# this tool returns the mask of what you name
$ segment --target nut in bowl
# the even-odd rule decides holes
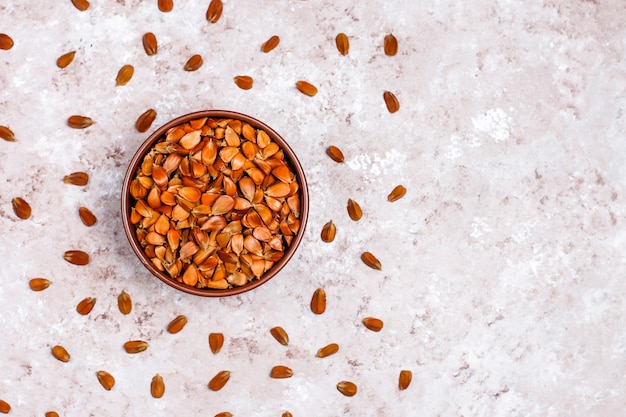
[[[294,152],[280,135],[263,123],[249,116],[231,111],[207,110],[178,117],[158,129],[142,144],[130,163],[124,180],[121,200],[124,229],[133,250],[143,264],[151,273],[170,286],[191,294],[216,297],[238,294],[258,287],[276,275],[292,257],[302,238],[308,215],[308,191],[303,170]]]

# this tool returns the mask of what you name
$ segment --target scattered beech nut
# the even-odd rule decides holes
[[[216,23],[222,15],[223,8],[223,4],[221,0],[212,0],[209,5],[206,14],[206,19],[211,23]]]
[[[119,294],[118,299],[118,308],[121,313],[125,315],[129,314],[132,310],[132,300],[129,294],[128,294],[124,291],[123,291]]]
[[[403,185],[399,185],[395,187],[394,188],[388,196],[387,198],[389,202],[394,202],[398,200],[403,197],[406,193],[406,189]]]
[[[276,48],[280,42],[280,37],[275,35],[270,37],[267,41],[262,44],[261,49],[262,52],[267,53]]]
[[[253,86],[253,78],[249,76],[235,76],[234,79],[235,84],[240,88],[244,90],[248,90],[252,88]]]
[[[391,56],[395,56],[397,52],[398,46],[397,40],[395,36],[393,34],[389,34],[385,36],[384,41],[384,51],[386,55]]]
[[[347,205],[347,209],[349,216],[353,221],[357,221],[361,219],[362,215],[362,211],[360,205],[355,201],[351,199],[349,199]]]
[[[222,389],[228,381],[230,377],[230,371],[224,370],[219,372],[211,379],[211,380],[208,385],[209,389],[213,391],[218,391]]]
[[[96,303],[96,298],[91,297],[87,297],[78,303],[76,310],[79,314],[84,315],[85,315],[89,314],[92,310]]]
[[[321,233],[321,238],[323,241],[328,243],[333,241],[335,237],[336,233],[336,227],[332,221],[333,220],[329,220],[323,227]]]
[[[80,11],[84,11],[88,9],[90,5],[89,1],[85,0],[71,0],[76,9],[77,9]]]
[[[409,386],[412,380],[412,372],[409,370],[402,370],[399,375],[399,380],[398,384],[400,390],[406,390]]]
[[[9,128],[5,126],[0,126],[0,138],[4,140],[9,142],[13,142],[17,140],[16,139],[13,131]]]
[[[75,56],[76,51],[72,51],[65,54],[64,54],[57,59],[56,63],[59,68],[66,68],[73,60]]]
[[[97,221],[96,217],[88,208],[84,207],[79,207],[79,216],[83,224],[89,227],[94,225]]]
[[[170,12],[172,11],[174,4],[173,5],[173,0],[158,0],[158,7],[160,11],[165,13]]]
[[[221,333],[210,333],[208,339],[210,348],[213,354],[215,354],[219,353],[223,345],[224,341],[224,335]]]
[[[328,345],[323,347],[318,350],[316,356],[319,358],[324,358],[328,356],[332,355],[338,352],[339,348],[339,345],[335,343],[332,343]]]
[[[123,346],[127,353],[133,354],[138,353],[144,351],[148,348],[148,343],[144,341],[136,340],[134,341],[130,341],[126,342]]]
[[[312,297],[310,305],[312,312],[319,315],[324,313],[326,308],[326,294],[324,289],[318,288],[314,293]]]
[[[65,252],[64,259],[68,262],[72,264],[81,266],[89,264],[89,255],[83,251],[75,250],[70,250]]]
[[[157,54],[158,50],[158,45],[156,36],[152,32],[148,32],[143,35],[142,39],[142,43],[145,51],[148,56],[152,56]]]
[[[0,413],[8,414],[10,412],[11,408],[10,404],[5,401],[0,399]]]
[[[189,71],[189,72],[198,70],[203,64],[203,60],[201,56],[202,55],[196,54],[189,58],[184,67],[185,71]]]
[[[49,411],[45,413],[45,417],[59,417],[59,414],[57,412],[53,411]]]
[[[270,374],[271,377],[276,379],[280,379],[289,378],[293,376],[293,372],[290,368],[285,366],[280,365],[278,366],[274,366],[271,371]]]
[[[164,395],[165,387],[163,379],[161,375],[157,374],[152,378],[151,384],[151,388],[150,389],[152,397],[156,398],[160,398]]]
[[[55,345],[57,346],[52,347],[51,350],[52,355],[58,360],[62,362],[69,362],[70,360],[70,355],[64,347],[59,345]]]
[[[344,395],[349,397],[354,396],[357,392],[357,386],[353,383],[349,381],[342,381],[337,384],[337,387],[338,391]]]
[[[362,320],[362,322],[366,328],[370,330],[375,332],[379,332],[383,327],[383,323],[382,320],[375,318],[371,317],[367,317]]]
[[[20,197],[16,197],[12,199],[12,205],[14,212],[19,219],[25,220],[30,217],[32,211],[30,206],[25,200]]]
[[[68,175],[64,176],[63,181],[64,183],[74,185],[80,186],[84,186],[88,184],[89,177],[87,173],[83,172],[75,172]]]
[[[336,36],[336,40],[335,38],[337,48],[341,55],[348,55],[349,49],[349,40],[346,34],[344,33],[340,33]]]
[[[318,93],[318,89],[312,84],[306,81],[302,80],[296,82],[296,86],[299,91],[305,95],[310,96],[314,96]]]
[[[184,328],[187,323],[187,318],[183,315],[179,315],[174,319],[170,322],[167,328],[167,331],[172,334],[175,334],[179,332]]]
[[[116,77],[116,86],[123,86],[127,84],[131,79],[134,73],[134,68],[131,64],[126,64],[120,68]]]
[[[115,378],[109,373],[103,370],[101,370],[96,372],[96,375],[98,380],[104,389],[109,390],[111,390],[115,384]]]
[[[383,95],[384,101],[388,110],[390,113],[394,113],[398,111],[400,107],[399,101],[398,100],[396,96],[392,93],[388,91],[385,91]]]
[[[380,262],[372,253],[368,252],[363,252],[361,256],[361,259],[364,264],[373,269],[381,270],[382,266]]]
[[[138,131],[142,133],[147,131],[151,126],[155,119],[157,115],[156,111],[153,109],[149,109],[142,113],[139,117],[136,122],[135,126]]]
[[[282,345],[287,346],[289,343],[289,339],[288,335],[282,327],[278,326],[271,329],[270,330],[271,335]]]
[[[0,33],[0,49],[3,50],[7,50],[11,49],[14,45],[14,41],[13,40],[9,35],[2,33]]]
[[[35,291],[42,291],[48,288],[51,284],[51,283],[48,279],[44,278],[34,278],[29,281],[29,285],[32,290]]]
[[[334,146],[329,146],[326,151],[327,155],[334,161],[340,163],[344,162],[344,156],[342,152],[338,147]]]
[[[67,123],[69,127],[76,129],[82,129],[86,128],[90,126],[94,123],[92,119],[85,116],[75,115],[69,117]]]

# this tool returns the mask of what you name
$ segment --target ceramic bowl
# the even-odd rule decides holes
[[[168,285],[181,291],[199,296],[218,297],[236,295],[257,288],[276,276],[292,258],[302,239],[306,226],[309,207],[309,196],[304,171],[295,153],[286,141],[274,130],[264,123],[250,116],[232,111],[220,110],[205,110],[183,115],[172,120],[155,130],[143,143],[136,152],[129,164],[122,186],[121,205],[123,226],[132,250],[143,265],[149,271],[156,277]],[[298,185],[300,199],[299,228],[296,233],[292,235],[291,240],[284,250],[282,257],[274,262],[272,266],[259,277],[249,281],[245,285],[224,289],[212,289],[192,287],[183,283],[180,276],[176,279],[171,277],[167,272],[160,270],[146,253],[137,235],[137,226],[131,220],[133,208],[137,201],[131,194],[131,183],[141,169],[144,158],[156,144],[162,140],[170,129],[193,120],[205,119],[235,119],[248,124],[254,128],[264,130],[273,142],[279,146],[284,155],[284,159],[289,165],[295,175]]]

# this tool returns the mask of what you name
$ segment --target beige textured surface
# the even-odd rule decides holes
[[[226,410],[237,416],[279,416],[288,409],[296,416],[621,416],[626,408],[625,256],[626,176],[625,116],[626,96],[626,12],[622,1],[430,2],[392,0],[383,2],[226,0],[222,18],[214,25],[203,18],[209,1],[177,1],[171,14],[159,13],[156,0],[93,0],[88,11],[80,13],[68,1],[3,0],[0,4],[0,33],[10,33],[16,46],[0,53],[0,124],[12,128],[18,142],[0,142],[0,398],[12,404],[15,416],[42,416],[51,409],[63,416],[211,416]],[[249,114],[272,125],[293,146],[306,170],[312,201],[307,234],[291,264],[265,286],[239,297],[206,300],[176,292],[150,276],[133,256],[120,226],[119,193],[126,165],[145,136],[134,129],[135,119],[151,106],[159,112],[153,128],[180,114],[207,108],[229,109]],[[318,286],[328,291],[328,309],[321,317],[312,314],[307,303]],[[89,251],[93,262],[83,268],[67,264],[61,255],[70,248]],[[32,218],[22,222],[12,213],[11,198],[22,195],[33,206]],[[83,131],[68,129],[65,121],[72,114],[90,115],[97,124]],[[219,393],[208,391],[207,382],[223,368],[232,371],[231,380]],[[63,184],[62,176],[82,169],[92,176],[84,189]],[[135,77],[124,87],[114,87],[117,70],[127,62],[135,66]],[[115,298],[125,289],[136,303],[129,317],[119,314]],[[206,343],[209,332],[224,332],[226,339],[222,353],[213,356]],[[140,42],[147,30],[157,34],[159,54],[147,57]],[[147,339],[149,350],[131,357],[121,347],[128,339]],[[399,41],[399,55],[387,58],[381,49],[384,36],[392,31]],[[189,324],[177,336],[166,333],[166,324],[180,313],[189,316]],[[322,225],[331,218],[338,227],[337,239],[328,245],[318,238]],[[375,253],[383,264],[382,272],[366,268],[358,258],[363,249]],[[165,396],[157,401],[150,396],[150,380],[158,372],[165,378]],[[349,220],[345,207],[348,197],[359,201],[365,213],[360,223]],[[96,226],[87,229],[78,218],[77,209],[84,204],[99,217]],[[96,306],[89,316],[78,316],[74,306],[86,296],[98,297]],[[334,386],[341,380],[352,380],[360,389],[354,398],[343,397]],[[104,368],[118,380],[110,393],[98,384],[95,373]],[[401,111],[388,114],[381,96],[386,89],[397,94]],[[292,367],[295,376],[285,380],[269,379],[270,368],[280,364]],[[341,57],[333,42],[339,31],[350,36],[350,55]],[[319,95],[307,98],[294,88],[300,78],[319,86]],[[196,52],[204,56],[205,66],[193,73],[183,71],[184,62]],[[54,344],[63,344],[73,357],[69,363],[56,362],[49,350]],[[290,346],[280,346],[268,332],[279,324],[290,334]],[[333,143],[347,155],[345,164],[334,164],[323,151]],[[31,292],[27,280],[43,276],[54,282],[45,292]],[[408,188],[407,196],[393,204],[386,201],[387,193],[400,182]],[[364,316],[380,317],[386,325],[378,334],[360,325]],[[396,382],[401,369],[413,370],[413,385],[401,393]],[[339,343],[340,351],[327,359],[314,358],[317,349],[331,342]],[[76,49],[76,60],[63,71],[55,67],[56,57]],[[273,34],[281,36],[281,44],[269,54],[260,53],[259,46]],[[241,91],[231,80],[238,74],[255,78],[253,90]]]

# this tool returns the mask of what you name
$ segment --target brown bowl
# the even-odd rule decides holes
[[[295,153],[284,139],[274,130],[262,122],[247,115],[231,111],[219,110],[205,110],[184,115],[170,121],[153,132],[139,148],[132,159],[126,172],[122,187],[121,206],[123,227],[132,249],[143,265],[155,276],[165,283],[181,291],[194,295],[210,297],[219,297],[235,295],[251,290],[263,284],[272,278],[287,264],[294,254],[303,236],[308,218],[309,200],[307,185],[303,169]],[[273,141],[278,144],[283,151],[287,161],[295,172],[300,192],[300,226],[291,243],[284,252],[283,256],[268,270],[259,278],[253,280],[242,286],[225,289],[206,289],[189,286],[172,278],[166,273],[156,268],[144,251],[136,235],[136,227],[130,222],[131,210],[134,205],[135,200],[130,193],[130,184],[135,177],[142,164],[144,157],[169,129],[195,119],[205,118],[221,119],[223,118],[236,119],[249,124],[255,128],[264,130]]]

